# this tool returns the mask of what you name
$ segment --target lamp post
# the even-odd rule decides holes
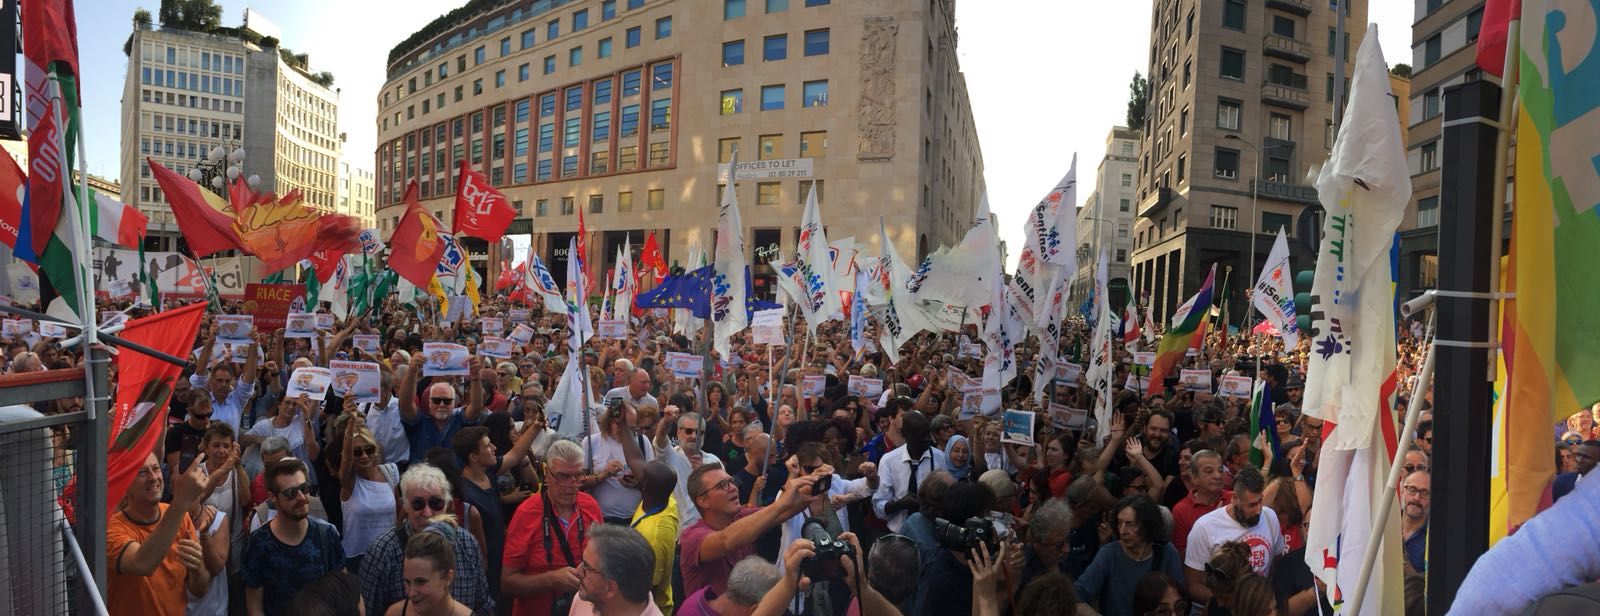
[[[246,154],[241,145],[230,152],[220,143],[204,154],[200,162],[190,169],[187,174],[190,179],[208,188],[217,194],[226,197],[228,183],[236,179],[244,172],[243,164]],[[258,188],[260,181],[259,175],[252,174],[247,177],[246,182],[251,189]]]

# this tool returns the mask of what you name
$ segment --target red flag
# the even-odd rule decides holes
[[[454,232],[458,235],[465,235],[480,238],[497,243],[515,217],[515,213],[503,193],[494,188],[483,174],[470,168],[469,163],[464,158],[461,163],[454,210]]]
[[[668,273],[668,268],[658,244],[654,232],[648,236],[640,255],[640,267],[638,271],[642,281],[647,275],[651,284],[660,283]]]
[[[503,260],[494,288],[496,292],[502,291],[513,284],[513,278],[512,269],[507,261]]]
[[[72,75],[79,75],[75,11],[71,0],[30,0],[22,9],[21,17],[24,42],[24,51],[27,62],[46,72],[51,62],[64,62],[68,67]]]
[[[221,251],[234,249],[249,252],[235,227],[234,209],[218,195],[203,189],[199,185],[169,169],[152,159],[146,159],[168,201],[185,240],[196,258],[201,258]]]
[[[577,258],[578,268],[581,273],[580,283],[587,283],[588,275],[586,253],[586,228],[583,207],[578,207],[578,227],[576,239]],[[587,284],[582,288],[577,289],[578,297],[583,298],[588,297]]]
[[[325,284],[332,278],[343,255],[349,253],[332,250],[320,250],[312,253],[308,258],[312,265],[319,283]]]
[[[1502,78],[1510,21],[1521,14],[1521,0],[1487,0],[1484,5],[1476,51],[1476,64],[1485,72]]]
[[[441,226],[438,220],[421,207],[418,201],[418,186],[414,180],[408,186],[404,199],[408,208],[390,239],[391,250],[388,265],[398,274],[419,288],[424,289],[428,287],[445,249],[445,245],[439,234]]]
[[[160,438],[174,384],[181,371],[180,367],[135,351],[126,350],[116,355],[113,361],[118,375],[118,386],[115,391],[107,469],[107,505],[114,511]],[[160,312],[130,321],[119,336],[123,339],[178,357],[187,356],[196,337],[207,303],[199,302],[182,308]]]
[[[46,246],[54,234],[61,215],[64,175],[68,171],[62,148],[62,135],[56,119],[59,103],[51,100],[44,107],[44,112],[29,136],[29,175],[22,216],[26,229],[19,229],[19,236],[23,245],[17,247],[17,256],[31,263],[40,264]]]
[[[22,204],[20,198],[27,181],[21,169],[13,158],[3,155],[4,160],[0,162],[0,242],[9,247],[15,248],[20,229]]]

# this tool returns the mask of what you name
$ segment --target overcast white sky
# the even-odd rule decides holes
[[[1129,80],[1135,72],[1143,72],[1148,38],[1150,2],[1139,0],[957,0],[960,63],[966,77],[983,153],[991,208],[999,215],[1002,235],[1012,246],[1021,246],[1021,218],[1064,173],[1075,151],[1079,156],[1079,203],[1094,190],[1092,175],[1103,153],[1105,137],[1112,126],[1124,123]],[[341,90],[340,129],[348,134],[346,158],[369,169],[375,147],[376,96],[384,81],[384,65],[390,47],[461,2],[434,0],[282,0],[249,2],[222,0],[224,25],[240,24],[245,6],[253,6],[284,31],[283,45],[311,55],[312,71],[332,71]],[[127,64],[122,51],[135,9],[142,6],[158,17],[160,0],[77,0],[89,170],[107,178],[119,177],[120,101]],[[1399,0],[1369,0],[1370,19],[1379,24],[1388,63],[1408,62],[1413,3]]]

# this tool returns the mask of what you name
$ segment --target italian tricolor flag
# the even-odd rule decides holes
[[[148,218],[133,207],[122,203],[116,197],[98,192],[90,189],[91,197],[96,206],[92,213],[93,237],[127,248],[137,249],[147,230]]]

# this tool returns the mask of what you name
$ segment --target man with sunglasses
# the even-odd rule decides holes
[[[360,567],[363,599],[370,613],[379,613],[405,598],[402,568],[406,543],[412,535],[429,528],[437,516],[458,513],[452,498],[449,480],[439,468],[426,463],[418,463],[410,466],[400,479],[400,508],[404,519],[375,539],[366,552]],[[450,589],[452,598],[478,613],[492,613],[495,604],[490,595],[486,577],[483,550],[471,533],[461,527],[464,521],[436,527],[445,529],[456,554],[456,570]]]
[[[410,442],[411,463],[415,464],[423,460],[427,451],[435,447],[448,447],[452,438],[462,427],[479,424],[484,410],[484,389],[479,380],[490,381],[498,377],[492,368],[471,371],[467,384],[468,404],[464,407],[456,407],[457,397],[456,388],[448,382],[436,381],[428,387],[424,401],[428,404],[425,417],[416,407],[416,399],[410,392],[415,392],[425,359],[421,353],[412,354],[409,369],[401,381],[399,407],[403,424]]]
[[[265,481],[278,513],[270,522],[251,533],[242,557],[247,613],[251,616],[283,613],[293,596],[304,586],[330,573],[344,570],[345,556],[338,531],[329,522],[309,517],[313,487],[308,479],[307,466],[297,458],[284,458],[265,471]]]

